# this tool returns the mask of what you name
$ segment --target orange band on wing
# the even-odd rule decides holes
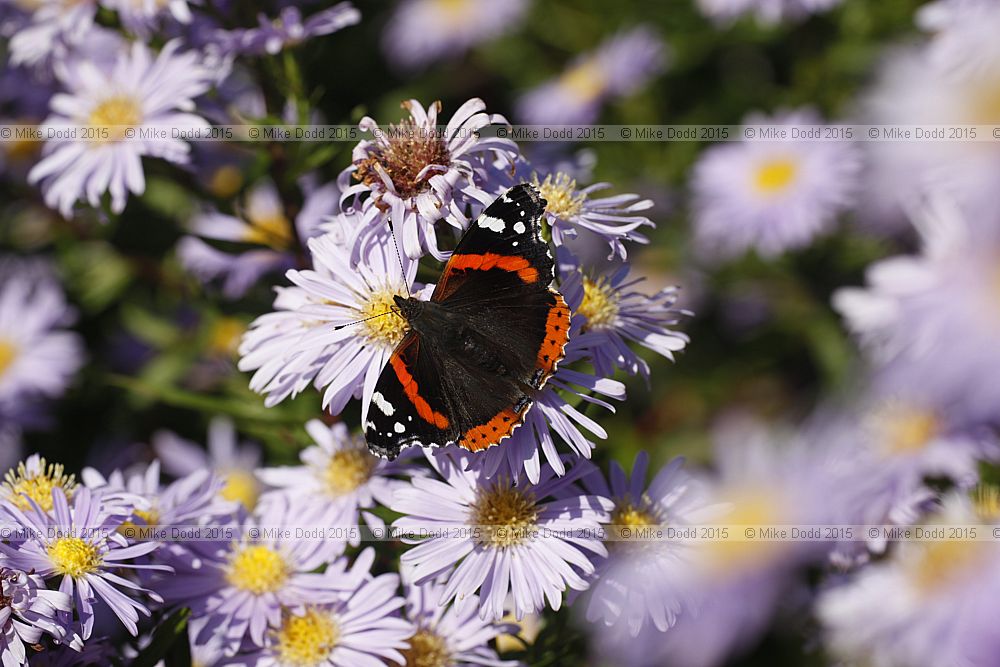
[[[418,392],[419,387],[408,370],[405,363],[399,355],[393,355],[390,359],[390,363],[396,374],[403,388],[406,397],[413,403],[419,416],[439,429],[446,429],[449,425],[449,420],[442,414],[433,410],[429,404]]]
[[[448,268],[457,269],[489,270],[495,268],[516,273],[524,283],[535,283],[539,277],[537,269],[531,266],[529,261],[522,257],[501,255],[493,253],[485,254],[467,254],[453,255],[449,262]]]
[[[543,370],[546,376],[554,372],[556,364],[564,357],[564,348],[569,339],[570,310],[560,295],[556,294],[556,302],[549,311],[546,323],[546,332],[536,359],[536,367]]]
[[[472,451],[480,451],[498,443],[501,439],[510,435],[514,429],[522,421],[523,413],[516,412],[512,408],[508,408],[497,415],[485,424],[472,428],[461,437],[458,444],[465,449]]]

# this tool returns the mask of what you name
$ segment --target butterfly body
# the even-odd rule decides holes
[[[552,288],[553,262],[540,233],[540,218],[546,203],[530,185],[522,184],[507,191],[484,211],[461,239],[429,301],[397,296],[398,315],[407,321],[408,331],[391,356],[376,385],[366,413],[365,432],[372,453],[391,459],[409,445],[435,446],[453,443],[474,451],[496,445],[515,430],[563,356],[569,333],[569,310],[561,296]]]

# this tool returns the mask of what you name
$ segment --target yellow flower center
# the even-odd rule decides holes
[[[474,19],[476,11],[479,9],[475,3],[468,0],[435,0],[434,4],[438,11],[438,15],[441,20],[451,26],[463,26],[470,20]]]
[[[327,467],[323,473],[323,481],[330,495],[336,497],[352,492],[368,481],[376,464],[376,459],[368,453],[367,449],[344,449],[333,454]]]
[[[994,76],[987,76],[967,85],[966,93],[968,122],[972,124],[992,124],[1000,122],[1000,81]]]
[[[337,644],[340,633],[336,622],[329,614],[316,609],[308,609],[301,615],[287,615],[281,628],[276,633],[276,653],[281,665],[289,667],[311,667],[325,663]]]
[[[359,313],[358,320],[372,317],[362,323],[363,332],[370,342],[387,347],[395,347],[402,339],[408,328],[406,321],[402,316],[394,312],[396,307],[393,297],[399,293],[388,289],[372,294],[367,304],[358,309]]]
[[[926,447],[940,431],[940,424],[935,414],[929,411],[917,409],[911,406],[892,404],[883,408],[876,416],[880,428],[878,435],[882,449],[887,455],[896,456],[918,453]]]
[[[539,191],[541,195],[547,202],[546,211],[556,217],[564,220],[580,214],[587,197],[585,193],[577,192],[577,185],[575,180],[570,178],[567,174],[560,172],[554,176],[550,174],[540,183],[535,175],[533,175],[532,183]]]
[[[208,188],[213,195],[221,199],[228,199],[234,196],[242,186],[244,182],[243,174],[240,169],[232,165],[225,165],[216,170],[212,175],[209,181]]]
[[[221,317],[213,323],[210,329],[208,347],[211,352],[220,356],[230,356],[235,355],[241,338],[247,328],[241,320],[229,317]]]
[[[759,165],[754,175],[754,185],[759,192],[766,195],[775,195],[784,192],[794,181],[798,173],[798,165],[790,159],[780,158],[766,161]]]
[[[277,591],[283,586],[289,575],[287,564],[282,556],[276,551],[266,546],[260,545],[254,545],[243,548],[235,553],[230,560],[226,577],[227,581],[236,588],[247,591],[255,595],[260,595]]]
[[[978,517],[984,521],[993,522],[1000,520],[1000,488],[994,485],[988,484],[981,484],[974,489],[972,496],[974,508]]]
[[[0,378],[13,363],[17,359],[18,349],[11,340],[0,339]]]
[[[125,136],[125,132],[129,127],[134,127],[142,122],[142,111],[140,105],[132,98],[122,95],[117,95],[107,98],[101,102],[91,111],[88,122],[91,127],[100,128],[106,128],[109,132],[108,141],[121,141]]]
[[[910,574],[916,587],[925,593],[929,593],[946,583],[951,583],[973,573],[977,562],[983,557],[982,544],[973,540],[949,539],[947,540],[929,541],[918,545],[919,551],[916,558],[910,563]]]
[[[48,554],[57,573],[75,578],[94,572],[102,565],[102,558],[98,547],[79,538],[73,537],[65,537],[57,540],[48,546]]]
[[[766,559],[771,552],[780,547],[780,543],[763,540],[742,539],[748,535],[744,529],[781,524],[780,503],[765,489],[750,488],[738,490],[730,496],[734,509],[719,520],[719,523],[730,527],[730,534],[727,539],[719,539],[703,542],[706,561],[710,569],[723,572],[743,566],[751,566]]]
[[[437,133],[417,124],[411,119],[406,119],[397,125],[390,125],[376,143],[370,147],[369,156],[358,163],[353,177],[370,186],[385,187],[376,165],[380,166],[392,182],[397,193],[404,199],[411,197],[427,189],[430,179],[436,172],[420,173],[429,165],[449,165],[451,161],[450,154],[443,138]],[[440,110],[440,102],[435,102],[436,107]]]
[[[578,310],[587,320],[584,328],[588,330],[593,329],[601,329],[613,326],[619,312],[618,296],[615,290],[604,277],[594,280],[584,276],[583,281],[584,296]]]
[[[24,462],[19,463],[16,469],[8,471],[5,477],[4,485],[8,491],[10,501],[23,511],[28,511],[32,508],[28,498],[32,499],[44,512],[49,512],[53,509],[52,490],[60,487],[70,500],[76,488],[75,476],[64,474],[64,467],[60,464],[48,464],[43,457],[39,461],[38,470],[29,471]]]
[[[617,533],[617,540],[629,540],[633,534],[622,529],[642,528],[662,525],[654,513],[649,507],[648,499],[644,499],[643,506],[637,506],[628,501],[617,506],[611,516],[611,524]]]
[[[582,102],[590,102],[600,97],[607,87],[607,79],[603,69],[598,62],[592,59],[588,59],[565,72],[560,79],[560,85]]]
[[[249,216],[249,225],[243,239],[246,242],[270,247],[277,250],[287,249],[292,243],[293,235],[291,223],[284,215],[279,212],[275,212],[265,216]]]
[[[534,495],[520,489],[508,487],[501,480],[500,484],[480,490],[476,501],[472,507],[473,524],[480,530],[478,540],[482,545],[497,548],[519,545],[527,540],[529,530],[536,525],[537,511]]]
[[[259,491],[257,480],[251,472],[244,470],[232,470],[225,475],[225,484],[220,493],[223,499],[241,503],[247,510],[252,510],[257,502]]]
[[[449,667],[452,663],[451,654],[444,639],[438,635],[426,629],[421,629],[408,640],[411,648],[401,651],[405,658],[405,667]]]

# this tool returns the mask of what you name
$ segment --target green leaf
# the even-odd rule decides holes
[[[131,663],[132,667],[153,667],[166,658],[169,654],[173,656],[173,650],[177,644],[181,643],[187,646],[187,626],[191,611],[187,608],[181,608],[169,615],[154,631],[150,643]],[[181,663],[172,659],[167,665],[180,665]]]

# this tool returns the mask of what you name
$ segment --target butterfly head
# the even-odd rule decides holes
[[[393,298],[401,316],[410,323],[419,318],[425,307],[427,302],[411,297],[404,297],[396,294]]]

